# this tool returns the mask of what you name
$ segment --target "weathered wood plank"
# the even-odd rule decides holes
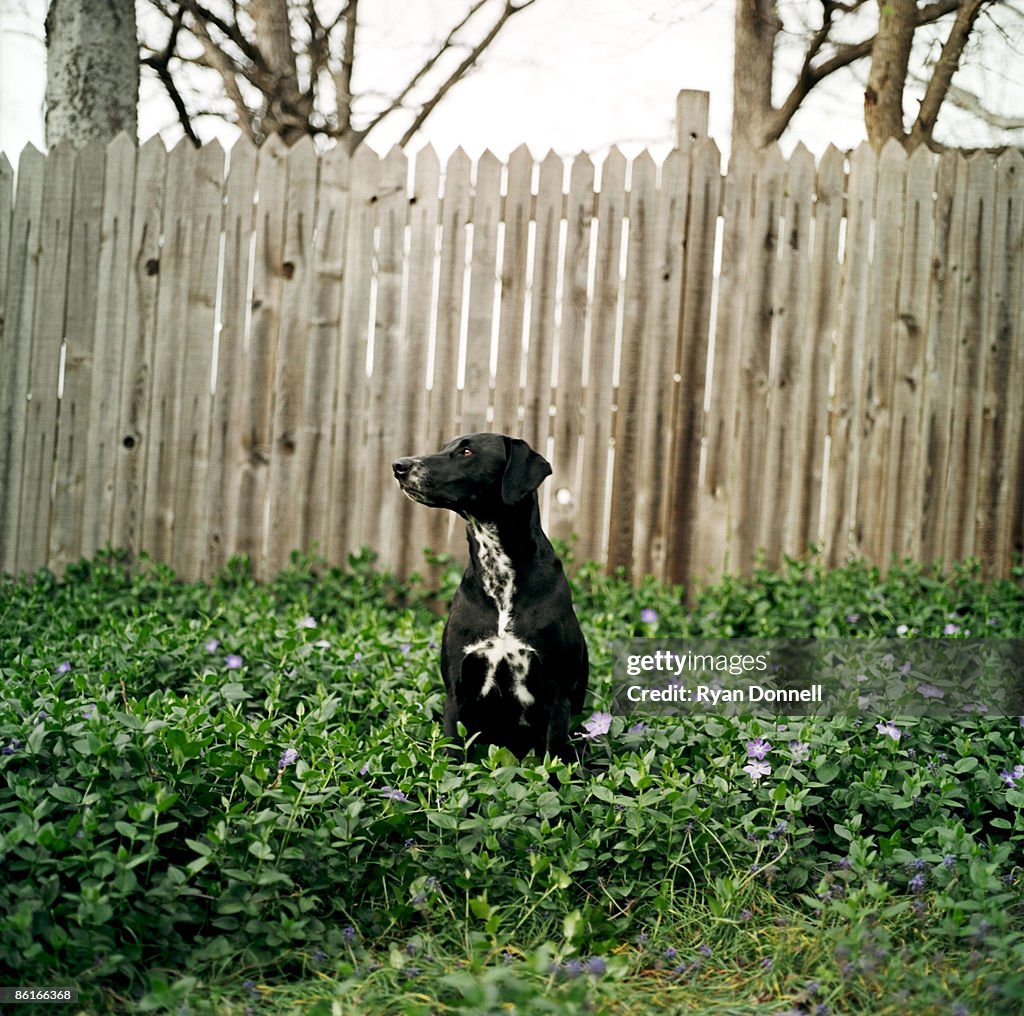
[[[550,152],[540,165],[535,217],[536,223],[531,283],[530,315],[526,370],[526,382],[523,394],[524,413],[521,434],[532,446],[545,454],[550,431],[553,400],[553,361],[557,299],[559,288],[559,241],[564,199],[563,188],[564,162],[556,153]]]
[[[594,166],[588,155],[582,154],[574,159],[571,169],[566,217],[566,239],[563,260],[563,290],[561,319],[558,333],[553,452],[552,462],[553,474],[552,497],[550,503],[549,530],[554,537],[567,541],[579,532],[579,510],[589,491],[583,487],[581,472],[583,459],[581,447],[585,430],[583,377],[590,302],[589,298],[591,239],[594,216]]]
[[[11,216],[8,271],[6,275],[7,295],[3,335],[0,344],[0,507],[0,570],[11,574],[18,571],[18,536],[21,514],[21,499],[24,482],[25,448],[31,356],[37,290],[40,284],[40,253],[44,183],[46,159],[38,150],[29,144],[19,159],[17,197]]]
[[[722,260],[718,286],[717,311],[712,358],[710,403],[705,423],[706,451],[704,474],[696,507],[689,569],[682,554],[670,553],[672,575],[681,581],[690,578],[705,579],[727,569],[736,569],[739,565],[727,557],[732,526],[731,509],[736,483],[734,467],[740,358],[743,335],[744,288],[746,280],[745,262],[751,241],[754,190],[757,167],[756,155],[748,146],[740,145],[732,153],[724,186]],[[681,385],[692,383],[692,375],[681,373]]]
[[[777,271],[779,237],[778,232],[784,197],[785,163],[777,144],[761,152],[757,174],[752,227],[746,265],[747,282],[744,302],[738,385],[738,418],[736,442],[736,483],[729,559],[731,569],[748,571],[761,547],[762,521],[766,513],[764,498],[765,484],[778,483],[778,477],[764,477],[764,468],[771,391],[770,382],[773,345],[776,337],[773,296]]]
[[[472,162],[462,149],[456,149],[447,163],[444,181],[444,195],[440,214],[441,232],[437,302],[436,334],[429,399],[428,427],[425,450],[436,451],[459,433],[458,409],[460,344],[464,319],[464,301],[467,295],[466,278],[467,231],[471,218],[472,190],[471,178]],[[455,516],[447,512],[426,512],[426,542],[436,553],[456,551],[452,537]],[[465,542],[460,540],[457,550],[461,553]]]
[[[878,562],[887,562],[894,543],[892,534],[886,531],[888,491],[885,483],[887,459],[890,447],[894,393],[894,366],[900,271],[904,230],[906,151],[896,139],[890,139],[883,148],[877,166],[875,220],[863,347],[859,353],[863,360],[863,398],[861,410],[855,541],[859,552]]]
[[[633,161],[628,210],[629,219],[623,299],[623,322],[617,386],[613,395],[615,406],[613,417],[614,451],[611,485],[611,521],[608,537],[607,565],[611,569],[622,567],[632,572],[637,500],[637,466],[640,449],[641,406],[652,394],[644,391],[645,360],[657,355],[652,346],[660,337],[647,334],[647,312],[651,295],[652,278],[656,269],[655,218],[657,200],[655,163],[645,151]]]
[[[31,359],[25,396],[28,402],[25,418],[24,455],[22,462],[22,488],[16,571],[31,571],[46,564],[52,507],[51,496],[61,373],[74,185],[74,149],[68,144],[59,144],[47,156],[44,179],[41,228],[39,235],[39,269],[31,343]]]
[[[248,422],[246,414],[250,299],[251,244],[254,227],[257,149],[243,137],[230,150],[223,216],[224,234],[224,254],[219,309],[216,378],[211,414],[209,513],[207,525],[207,568],[212,573],[220,570],[239,549],[237,505],[242,477],[250,456]]]
[[[312,255],[311,319],[309,327],[303,400],[304,434],[301,501],[301,545],[322,554],[328,554],[331,541],[328,525],[331,503],[338,498],[332,474],[334,433],[341,345],[342,306],[345,277],[345,242],[349,211],[350,157],[344,145],[338,145],[320,159],[315,246]]]
[[[949,480],[950,434],[960,306],[966,196],[966,164],[957,153],[949,152],[940,157],[936,180],[936,197],[934,205],[935,243],[932,259],[932,295],[930,306],[926,355],[925,400],[922,417],[921,522],[921,559],[929,563],[937,561],[945,554],[945,526]]]
[[[670,461],[675,480],[668,487],[671,497],[662,509],[666,548],[665,579],[676,582],[689,582],[698,560],[696,540],[701,458],[707,426],[705,407],[712,307],[714,298],[715,251],[721,190],[721,155],[713,140],[697,141],[690,154],[690,208],[687,216],[681,330],[673,377],[679,378],[674,407]]]
[[[638,428],[639,444],[636,460],[635,495],[636,501],[631,565],[636,576],[651,574],[664,578],[670,529],[683,523],[671,509],[674,491],[669,479],[674,476],[672,454],[674,446],[675,410],[680,394],[681,380],[677,360],[685,339],[681,320],[685,277],[684,266],[687,243],[686,231],[691,161],[675,149],[662,165],[651,242],[651,287],[646,312]]]
[[[473,234],[467,329],[464,358],[464,377],[460,406],[460,433],[471,433],[486,430],[488,426],[491,384],[491,353],[497,281],[497,256],[501,215],[501,163],[491,152],[485,151],[477,163],[472,216]]]
[[[242,415],[244,422],[244,451],[236,489],[235,511],[238,517],[235,552],[248,556],[254,563],[259,577],[268,577],[265,561],[267,534],[264,524],[270,463],[273,447],[273,406],[277,348],[281,319],[288,164],[287,149],[275,134],[258,152],[256,181],[258,200],[255,216],[255,240],[249,337]]]
[[[53,484],[53,505],[48,557],[49,566],[60,572],[71,562],[80,558],[86,481],[87,449],[90,438],[90,416],[100,408],[91,406],[92,381],[105,164],[106,151],[98,142],[77,151],[67,270],[67,291],[64,326],[65,353],[61,396],[59,400]]]
[[[162,141],[155,137],[139,149],[137,164],[131,235],[124,350],[118,415],[117,450],[111,543],[135,556],[142,550],[147,457],[150,444],[154,441],[149,419],[153,380],[154,355],[161,262],[161,227],[163,211],[167,153]]]
[[[821,541],[824,523],[821,515],[825,444],[828,432],[829,376],[838,311],[841,271],[839,245],[844,206],[845,160],[842,152],[830,145],[818,166],[814,209],[813,250],[810,263],[809,302],[803,336],[795,337],[800,343],[799,385],[794,400],[794,448],[787,531],[785,544],[790,553],[803,553]]]
[[[396,440],[389,450],[388,464],[401,455],[434,452],[427,416],[428,395],[427,379],[435,278],[435,251],[439,210],[440,163],[432,147],[428,147],[417,154],[409,211],[410,235],[404,327],[402,366],[395,380],[401,387],[396,408]],[[428,520],[430,513],[400,494],[397,485],[387,474],[382,496],[395,503],[397,531],[403,535],[395,546],[396,566],[402,574],[408,574],[424,567],[423,551],[428,545]]]
[[[397,450],[403,447],[405,437],[399,430],[396,408],[396,393],[403,360],[402,312],[405,236],[409,204],[407,190],[408,160],[398,147],[391,150],[382,162],[380,198],[376,204],[379,235],[376,304],[374,320],[372,366],[370,378],[363,486],[360,494],[363,506],[362,536],[370,547],[379,549],[384,563],[391,567],[396,559],[395,524],[399,502],[391,469]]]
[[[142,526],[142,547],[158,561],[172,562],[176,501],[176,484],[179,457],[185,453],[178,442],[182,408],[182,385],[183,357],[188,321],[191,247],[191,211],[200,153],[183,139],[169,154],[159,270],[161,276],[157,306],[149,428],[150,440],[146,462],[146,493]]]
[[[335,438],[332,459],[332,490],[345,493],[331,498],[328,527],[328,559],[341,562],[367,544],[363,529],[364,506],[360,500],[364,473],[368,394],[367,364],[370,315],[372,311],[374,236],[381,167],[380,158],[370,149],[362,145],[350,161],[349,212],[345,240],[343,300],[337,390]]]
[[[835,387],[831,410],[828,491],[825,530],[825,552],[829,565],[840,565],[857,552],[855,525],[857,506],[857,476],[864,393],[864,350],[867,316],[872,300],[869,289],[870,267],[870,237],[873,218],[877,160],[874,152],[865,141],[853,154],[850,161],[847,226],[843,284],[840,294],[840,317],[835,356]]]
[[[759,468],[764,478],[762,515],[758,542],[768,562],[780,562],[783,552],[791,549],[786,543],[792,484],[796,467],[794,449],[798,442],[798,407],[803,400],[802,345],[805,340],[811,268],[811,234],[815,173],[814,157],[803,145],[799,145],[787,165],[779,239],[779,260],[774,286],[773,324],[775,335],[770,366],[768,420],[764,459]]]
[[[1008,578],[1013,554],[1024,549],[1024,443],[1021,439],[1024,422],[1024,311],[1024,155],[1014,149],[1001,155],[996,165],[996,198],[990,314],[986,328],[989,344],[986,363],[981,442],[975,551],[992,574]]]
[[[225,153],[215,141],[203,147],[195,170],[188,241],[187,312],[183,336],[179,419],[177,441],[179,449],[174,485],[173,563],[177,573],[187,580],[194,580],[205,574],[205,556],[208,543],[207,526],[209,502],[212,392],[211,385],[217,324],[217,291],[222,225]]]
[[[312,264],[316,205],[318,162],[311,138],[307,137],[288,151],[283,242],[279,266],[281,310],[277,348],[275,354],[275,375],[268,490],[268,528],[266,546],[266,573],[271,576],[286,567],[292,550],[308,551],[302,522],[305,506],[301,497],[309,465],[309,455],[305,400],[313,273]]]
[[[933,193],[935,185],[935,157],[922,145],[913,153],[907,165],[905,193],[906,207],[902,222],[903,253],[899,276],[898,305],[895,309],[895,340],[890,437],[884,475],[880,481],[886,492],[886,514],[883,528],[888,538],[881,550],[883,562],[890,556],[917,558],[920,552],[920,527],[918,493],[920,489],[921,453],[921,417],[923,406],[927,329],[932,280],[931,263],[934,242]]]
[[[578,555],[583,560],[604,560],[607,543],[610,492],[609,477],[609,456],[613,432],[612,401],[621,284],[620,267],[623,225],[626,209],[626,160],[618,148],[612,148],[602,166],[597,215],[596,257],[589,343],[584,353],[585,389],[584,404],[586,439],[583,455],[583,473],[587,486],[580,501]]]
[[[960,312],[955,341],[955,368],[949,453],[949,492],[945,522],[944,559],[950,562],[973,557],[980,476],[990,467],[980,463],[987,351],[990,344],[985,338],[990,322],[993,281],[993,250],[996,240],[995,207],[996,177],[994,164],[988,153],[977,153],[967,161],[965,179],[964,241],[962,259]]]
[[[520,435],[521,431],[520,411],[524,329],[527,292],[527,265],[532,201],[531,186],[534,162],[528,149],[524,144],[511,153],[508,168],[508,180],[503,212],[504,230],[496,362],[493,399],[493,428],[496,432]]]
[[[6,155],[0,151],[0,349],[3,345],[4,327],[7,317],[8,276],[10,264],[11,236],[11,229],[14,201],[14,171]]]
[[[125,332],[131,259],[131,237],[137,150],[134,142],[123,132],[107,146],[104,178],[97,272],[93,355],[84,477],[85,486],[81,531],[81,553],[88,558],[110,543],[114,508],[115,474],[120,440],[119,421],[122,370],[127,339]]]

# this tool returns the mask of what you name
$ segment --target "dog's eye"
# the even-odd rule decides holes
[[[470,449],[468,446],[461,449],[459,454],[464,457],[470,457],[474,454],[471,448]]]

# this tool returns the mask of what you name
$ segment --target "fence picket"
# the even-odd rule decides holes
[[[897,336],[893,310],[898,306],[900,270],[904,230],[906,151],[896,139],[890,139],[883,148],[878,161],[874,217],[878,224],[874,232],[863,348],[858,352],[864,362],[863,393],[860,409],[861,429],[857,479],[856,544],[858,551],[878,560],[886,560],[891,553],[894,540],[886,525],[888,493],[885,483],[886,462],[890,445],[894,388],[894,359]]]
[[[552,468],[554,479],[550,510],[550,532],[559,539],[566,540],[579,533],[579,513],[583,500],[581,447],[585,430],[583,375],[589,312],[588,290],[590,275],[591,236],[594,219],[594,166],[589,157],[582,153],[574,159],[571,169],[566,217],[566,241],[563,262],[563,289],[562,312],[558,336]]]
[[[646,316],[655,266],[654,228],[656,197],[656,169],[653,159],[645,152],[633,160],[628,208],[627,267],[622,296],[623,318],[617,387],[613,395],[615,406],[613,420],[614,452],[610,507],[612,523],[609,529],[607,559],[610,567],[632,568],[634,531],[636,518],[637,468],[640,440],[641,406],[651,393],[643,391],[646,359],[654,356],[657,345],[666,341],[666,336],[648,333]]]
[[[25,417],[23,473],[17,555],[17,571],[27,571],[48,559],[49,530],[52,512],[51,487],[54,475],[55,444],[67,289],[74,174],[74,149],[65,143],[55,147],[48,156],[44,176],[39,245],[39,268],[35,310],[31,334],[30,361],[24,397],[28,403]]]
[[[427,453],[437,450],[430,447],[427,417],[427,375],[433,301],[440,179],[440,163],[432,147],[428,147],[417,154],[412,199],[409,210],[410,238],[407,293],[405,309],[402,367],[395,380],[398,386],[396,414],[398,425],[395,442],[388,451],[384,497],[390,496],[395,505],[398,532],[405,534],[395,549],[395,566],[404,574],[424,567],[423,551],[428,546],[428,512],[401,495],[390,475],[390,464],[398,455]]]
[[[303,490],[310,463],[309,435],[306,423],[305,391],[313,275],[312,262],[316,208],[318,163],[311,138],[307,137],[287,152],[287,187],[280,263],[274,267],[280,277],[280,321],[275,359],[274,397],[268,479],[268,523],[266,569],[272,575],[287,565],[290,550],[310,551],[303,522],[304,502],[295,492]]]
[[[925,395],[919,451],[921,458],[921,558],[928,562],[938,561],[945,552],[945,520],[947,516],[947,496],[952,482],[955,487],[956,479],[949,476],[951,419],[953,410],[953,389],[959,320],[961,264],[964,236],[966,166],[962,158],[951,152],[940,157],[936,180],[934,247],[932,262],[933,294],[930,307],[925,365]]]
[[[802,340],[806,332],[806,319],[809,299],[811,227],[815,172],[813,156],[802,144],[793,154],[787,168],[779,240],[779,256],[773,302],[773,327],[775,333],[769,379],[770,397],[763,469],[763,512],[758,542],[768,560],[776,560],[787,547],[787,528],[795,469],[794,448],[798,440],[796,429],[801,423],[798,414],[805,379],[802,374]]]
[[[771,370],[773,350],[777,335],[774,325],[774,289],[778,268],[779,222],[783,207],[785,166],[777,144],[762,152],[756,182],[751,239],[746,267],[747,282],[743,314],[743,329],[739,363],[738,394],[738,418],[736,436],[736,486],[730,547],[730,561],[750,561],[761,548],[764,531],[770,523],[764,492],[766,486],[773,491],[780,478],[764,474],[770,406],[773,395]]]
[[[107,146],[102,201],[102,216],[97,269],[93,355],[84,477],[85,488],[81,530],[81,553],[88,558],[110,543],[117,455],[120,438],[118,423],[123,357],[129,339],[125,330],[130,273],[132,216],[136,168],[136,145],[123,133]]]
[[[991,465],[980,463],[981,437],[983,423],[985,378],[988,343],[983,338],[989,323],[993,249],[997,239],[994,215],[996,179],[994,163],[987,153],[978,152],[968,160],[964,182],[964,240],[962,258],[963,277],[959,318],[955,342],[955,367],[950,442],[949,474],[959,478],[956,484],[950,486],[945,525],[944,559],[949,562],[973,557],[980,475]]]
[[[58,405],[51,511],[48,559],[59,572],[80,556],[86,481],[86,468],[92,384],[105,155],[105,149],[97,141],[76,152],[74,192],[70,226],[67,275],[67,292],[63,331],[64,345],[62,392]]]
[[[884,527],[889,539],[882,552],[900,557],[917,557],[920,549],[919,522],[915,494],[920,488],[920,457],[917,452],[923,405],[926,333],[931,293],[931,263],[935,224],[932,215],[932,196],[935,183],[935,162],[933,154],[922,146],[913,153],[907,164],[905,210],[903,224],[903,255],[899,275],[898,310],[896,321],[890,439],[884,465],[886,474],[879,480],[886,492],[886,513]]]
[[[207,566],[212,572],[221,569],[233,555],[240,552],[239,515],[232,509],[239,497],[250,454],[250,432],[248,427],[246,381],[248,376],[251,247],[255,210],[253,195],[255,190],[257,149],[243,137],[230,150],[223,217],[224,227],[224,258],[221,294],[216,379],[212,410],[210,461],[210,504],[207,533]]]
[[[498,264],[497,257],[501,216],[501,163],[491,152],[485,151],[477,164],[473,206],[473,240],[468,312],[468,326],[465,345],[464,376],[460,408],[460,432],[471,433],[487,430],[491,395],[491,352]]]
[[[167,152],[159,138],[154,138],[141,147],[138,156],[130,249],[131,253],[122,369],[117,432],[118,438],[111,543],[135,556],[142,550],[147,457],[149,446],[156,440],[150,428],[149,415],[153,381],[153,361],[160,282],[161,224],[163,213]]]
[[[829,373],[837,324],[841,269],[839,242],[842,223],[845,180],[844,155],[831,145],[818,166],[814,207],[814,235],[809,287],[809,302],[803,335],[794,335],[792,341],[800,342],[799,389],[794,398],[793,462],[785,546],[789,553],[802,554],[821,539],[823,523],[821,517],[825,443],[828,427]]]
[[[332,483],[334,490],[345,493],[330,499],[328,527],[328,559],[345,561],[346,555],[358,552],[364,543],[361,535],[364,506],[359,498],[362,484],[366,435],[368,334],[373,284],[374,237],[381,166],[379,157],[364,145],[353,156],[350,167],[347,227],[344,248],[344,286],[337,387],[335,438],[332,457]]]
[[[872,302],[869,291],[870,263],[870,235],[873,216],[877,158],[866,141],[853,154],[850,161],[850,177],[848,185],[845,270],[840,296],[841,312],[835,352],[835,389],[831,407],[829,479],[825,536],[829,564],[842,564],[856,549],[857,476],[858,472],[863,385],[866,318]]]
[[[1024,389],[1024,188],[1024,155],[1015,150],[1004,153],[996,164],[995,226],[990,313],[984,334],[989,337],[983,403],[975,554],[986,562],[1008,562],[1023,546],[1021,527],[1024,520],[1024,443],[1020,439],[1024,418],[1024,402],[1019,395]]]
[[[586,492],[582,492],[578,517],[579,532],[578,553],[581,559],[604,559],[608,530],[606,503],[609,492],[609,454],[613,432],[612,403],[620,288],[620,266],[623,222],[626,206],[626,159],[614,146],[606,158],[601,171],[601,184],[597,208],[596,260],[594,276],[589,349],[584,354],[585,385],[584,406],[586,436],[583,455],[583,475],[586,480]]]
[[[322,555],[328,555],[331,539],[328,523],[331,502],[337,498],[333,477],[335,417],[341,352],[342,296],[346,279],[345,240],[349,211],[350,156],[345,146],[340,145],[324,155],[320,163],[315,241],[312,257],[312,293],[309,297],[312,306],[303,390],[304,438],[304,463],[300,470],[302,527],[302,545]]]
[[[38,150],[29,144],[19,158],[17,195],[12,213],[3,340],[0,344],[0,495],[3,505],[0,515],[0,570],[16,574],[19,570],[19,533],[22,493],[25,482],[25,439],[29,404],[28,399],[32,346],[29,339],[33,332],[37,291],[40,285],[40,252],[44,183],[47,161]],[[44,559],[37,557],[25,568],[40,567]]]
[[[677,582],[687,582],[694,573],[700,482],[701,459],[706,445],[705,399],[710,342],[710,327],[714,292],[715,248],[721,192],[721,155],[714,141],[702,138],[690,150],[690,197],[686,231],[681,330],[674,374],[680,378],[674,408],[673,442],[671,446],[669,495],[660,514],[665,534],[666,554],[665,577]]]

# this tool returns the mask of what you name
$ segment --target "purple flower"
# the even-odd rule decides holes
[[[924,873],[919,873],[909,880],[908,887],[914,894],[918,894],[924,891],[926,881],[926,877]]]
[[[757,781],[763,777],[771,774],[772,770],[771,765],[764,761],[755,761],[749,763],[742,768],[749,775],[752,780]]]
[[[932,698],[938,698],[940,699],[944,697],[944,693],[941,689],[934,685],[926,683],[918,686],[917,692],[927,699]]]
[[[846,621],[850,624],[856,624],[860,619],[860,614],[855,612],[846,615]]]
[[[605,712],[594,712],[588,720],[584,722],[584,732],[580,735],[586,739],[592,739],[609,732],[612,718],[611,713]]]
[[[279,760],[278,767],[279,771],[283,771],[286,767],[295,763],[299,757],[297,750],[293,747],[288,747],[281,755]]]
[[[358,771],[360,775],[366,775],[369,770],[369,762],[364,762]]]
[[[88,719],[96,718],[96,707],[94,704],[90,703],[83,708],[82,713],[83,718]]]
[[[220,646],[220,641],[216,638],[212,637],[205,642],[204,647],[207,652],[211,654],[215,653]]]
[[[56,671],[57,674],[64,674],[68,673],[71,669],[71,665],[70,661],[65,660],[57,666]]]
[[[595,956],[597,957],[590,957],[587,962],[586,967],[588,973],[594,976],[603,976],[607,971],[607,964],[603,957]]]
[[[351,943],[356,937],[356,931],[354,927],[350,926],[346,926],[342,931],[342,935],[346,942]]]
[[[642,734],[646,732],[649,726],[645,722],[641,721],[629,727],[627,732],[631,734]]]
[[[809,744],[795,740],[788,743],[793,762],[802,762],[808,760],[810,753],[810,748]]]
[[[408,654],[411,649],[411,643],[402,643],[399,648],[403,654]]]
[[[226,667],[231,670],[240,669],[243,665],[243,660],[241,656],[236,654],[229,654],[226,658],[225,663]]]
[[[746,750],[748,758],[763,760],[767,754],[772,750],[772,745],[759,736],[746,743]]]
[[[876,724],[876,730],[880,733],[891,738],[895,741],[899,741],[903,733],[895,724],[892,720]]]
[[[1017,765],[1011,772],[1005,769],[1000,772],[1000,777],[1007,786],[1011,788],[1016,788],[1016,781],[1024,778],[1024,765]]]
[[[298,625],[300,628],[311,629],[315,629],[318,625],[316,619],[309,615],[308,615],[299,620]]]
[[[960,626],[951,622],[944,625],[943,634],[948,636],[957,634],[960,630]]]
[[[403,802],[408,800],[407,795],[402,791],[386,785],[381,792],[382,796],[389,800]]]
[[[641,610],[639,617],[641,622],[648,625],[652,625],[657,624],[659,617],[658,611],[650,606]]]

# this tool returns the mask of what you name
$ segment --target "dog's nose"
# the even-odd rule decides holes
[[[408,474],[414,464],[414,460],[409,457],[403,457],[393,462],[392,466],[395,477],[400,478]]]

